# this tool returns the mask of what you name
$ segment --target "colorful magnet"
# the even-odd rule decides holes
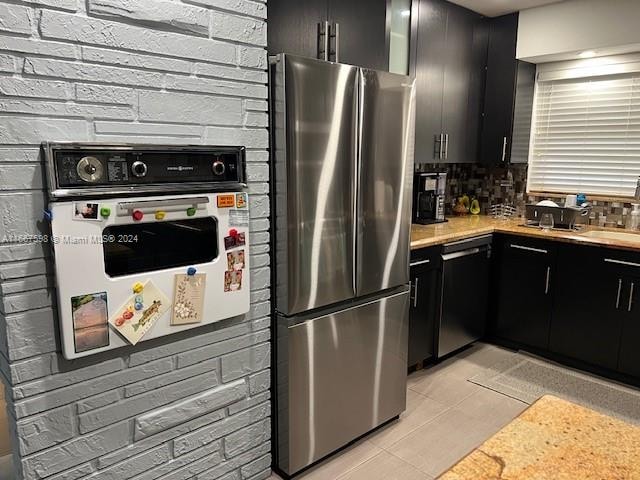
[[[98,219],[99,209],[100,211],[99,204],[95,203],[89,203],[79,202],[75,203],[74,202],[73,217],[74,220],[79,220],[100,221],[100,217]]]
[[[228,236],[224,237],[225,250],[229,250],[238,247],[246,245],[246,236],[244,232],[239,232],[235,229],[230,229]]]
[[[189,267],[187,270],[187,275],[191,276],[195,275],[197,271],[196,268],[192,267]]]
[[[245,246],[246,242],[245,238],[245,234],[243,231],[242,233],[238,233],[238,234],[236,237],[236,246],[239,247],[241,246]]]
[[[140,302],[136,302],[135,305],[135,310],[138,311],[142,309],[143,308],[143,304]]]
[[[158,220],[162,220],[165,218],[166,214],[166,212],[162,211],[158,211],[156,212],[155,213],[155,219]]]
[[[248,198],[246,193],[237,193],[236,196],[236,207],[239,208],[247,208]]]
[[[220,208],[230,208],[235,206],[235,196],[232,194],[226,194],[224,195],[218,195],[217,198],[217,207]]]
[[[111,209],[108,207],[101,207],[100,210],[100,215],[105,218],[107,218],[109,217],[111,213]]]
[[[226,236],[228,237],[224,237],[225,249],[226,250],[228,250],[235,247],[236,245],[236,237],[232,236]]]
[[[224,292],[230,292],[240,290],[242,287],[242,270],[234,270],[225,272],[224,287]]]
[[[132,213],[132,217],[135,221],[139,221],[143,219],[144,215],[144,213],[140,210],[134,210]]]
[[[244,249],[240,250],[227,253],[228,270],[241,270],[245,268],[245,253]]]
[[[189,207],[186,212],[188,216],[194,216],[196,212],[196,208],[194,207]]]
[[[122,317],[126,320],[128,320],[132,318],[133,316],[133,312],[127,309],[122,313]]]
[[[137,303],[142,303],[143,301],[143,296],[141,295],[136,295],[134,299],[134,302]]]
[[[140,282],[136,282],[133,286],[132,288],[134,293],[136,293],[137,294],[142,292],[144,287],[144,285]]]
[[[107,305],[107,292],[98,292],[71,297],[71,306],[73,322],[73,334],[75,350],[78,353],[109,346],[109,339]]]

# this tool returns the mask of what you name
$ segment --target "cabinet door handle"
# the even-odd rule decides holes
[[[413,267],[430,263],[430,259],[425,259],[427,260],[423,260],[412,262],[410,263],[410,267]]]
[[[449,134],[444,134],[444,146],[445,144],[444,151],[444,159],[448,159],[448,150],[449,138]]]
[[[547,250],[530,247],[514,244],[510,244],[510,247],[516,249],[533,252],[547,254],[548,252]]]
[[[418,293],[418,289],[419,277],[417,277],[415,278],[414,287],[414,291],[413,304],[414,308],[417,308]]]
[[[630,293],[628,305],[628,312],[631,312],[633,302],[634,292],[634,282],[632,282],[630,288]]]
[[[333,51],[334,61],[339,64],[340,53],[339,50],[340,34],[340,30],[339,23],[333,23],[332,27],[332,32],[330,36],[334,41],[334,47]],[[331,60],[331,55],[329,55],[329,60]]]
[[[549,293],[550,279],[551,268],[549,265],[547,268],[545,284],[545,295]]]
[[[507,136],[503,137],[502,156],[501,161],[504,162],[505,162],[506,158],[507,144]]]
[[[618,283],[618,287],[616,300],[616,304],[615,308],[618,309],[619,309],[620,299],[621,295],[622,283],[622,279],[619,279]]]
[[[640,264],[638,263],[631,262],[613,259],[608,258],[604,258],[604,262],[609,263],[622,265],[636,267],[640,267]]]
[[[436,159],[441,159],[441,153],[442,147],[441,143],[442,139],[442,135],[434,135],[434,151],[433,158]]]
[[[438,157],[441,161],[444,157],[444,134],[441,133],[439,136],[439,142]]]
[[[318,23],[318,53],[317,57],[322,60],[329,61],[329,55],[330,27],[328,21]]]

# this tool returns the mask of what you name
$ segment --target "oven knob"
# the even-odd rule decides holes
[[[133,162],[131,168],[133,175],[139,178],[146,176],[147,172],[147,165],[143,162],[138,160],[138,161]]]
[[[137,221],[139,221],[143,219],[144,215],[142,211],[140,210],[134,210],[132,213],[132,218]]]
[[[103,174],[103,166],[101,162],[95,157],[87,156],[80,159],[76,166],[76,171],[79,177],[84,181],[88,182],[93,183],[101,179]]]
[[[214,174],[218,176],[222,175],[225,173],[225,169],[226,169],[225,165],[222,161],[218,160],[213,163],[212,168]]]

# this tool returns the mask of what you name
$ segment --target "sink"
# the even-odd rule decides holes
[[[624,241],[629,242],[640,243],[640,233],[615,232],[613,231],[588,231],[580,235],[589,238],[596,238],[603,239]]]

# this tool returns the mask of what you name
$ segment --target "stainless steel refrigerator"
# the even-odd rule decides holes
[[[414,82],[410,77],[284,54],[271,58],[270,85],[274,190],[275,314],[275,379],[274,464],[283,474],[292,475],[398,415],[405,409],[409,294],[409,255],[414,136]]]

